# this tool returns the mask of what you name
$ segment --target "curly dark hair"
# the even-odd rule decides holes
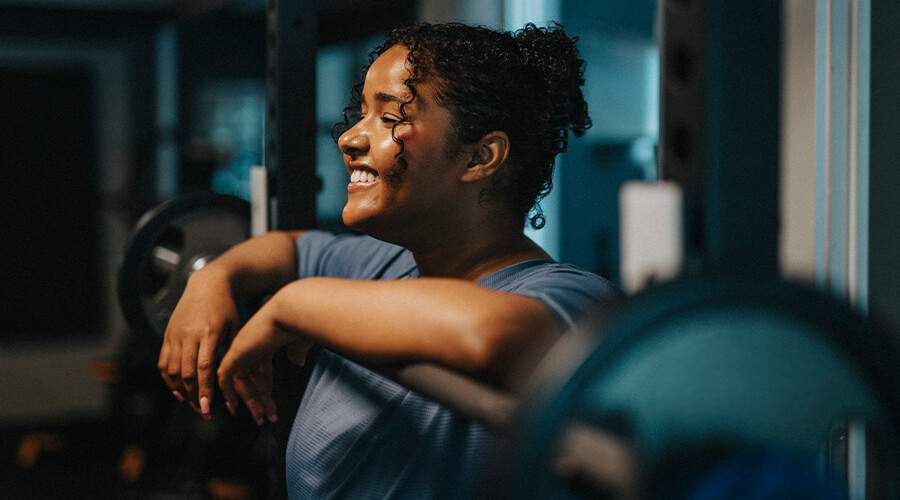
[[[408,118],[403,107],[416,99],[416,84],[426,81],[434,85],[436,102],[451,111],[455,146],[473,143],[491,131],[502,130],[510,137],[510,151],[506,169],[494,177],[489,191],[483,194],[501,200],[516,214],[525,218],[535,209],[529,223],[537,230],[545,224],[539,201],[550,191],[556,155],[567,150],[570,132],[579,137],[592,125],[580,87],[584,84],[584,61],[580,57],[576,46],[577,38],[568,36],[559,24],[546,28],[529,24],[517,32],[506,32],[455,23],[439,24],[424,23],[393,29],[384,43],[372,52],[360,79],[351,90],[350,104],[344,110],[344,120],[331,130],[334,140],[358,119],[365,72],[378,56],[397,44],[409,49],[408,60],[413,72],[405,83],[411,92],[412,98],[401,107],[402,123]]]

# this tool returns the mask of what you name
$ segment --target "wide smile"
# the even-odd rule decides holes
[[[350,176],[350,181],[347,187],[348,193],[352,193],[370,188],[378,183],[380,179],[380,177],[376,171],[367,167],[353,166]]]
[[[375,171],[359,168],[355,168],[352,172],[350,176],[350,183],[374,183],[379,179],[379,175]]]

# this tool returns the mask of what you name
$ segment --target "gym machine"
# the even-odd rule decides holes
[[[371,367],[495,430],[504,442],[480,490],[489,498],[820,498],[887,499],[900,497],[900,353],[896,338],[843,304],[805,286],[780,280],[777,270],[777,196],[780,5],[779,1],[662,0],[660,178],[667,190],[674,186],[683,200],[683,252],[681,270],[675,279],[649,285],[622,302],[599,310],[555,345],[519,394],[507,393],[428,363]],[[190,272],[250,235],[250,204],[230,197],[205,194],[176,199],[149,213],[138,225],[120,272],[120,296],[127,319],[136,331],[159,338]],[[267,163],[278,166],[277,186],[298,186],[315,175],[285,176],[298,162],[268,156],[269,148],[290,143],[280,134],[267,147]],[[278,227],[304,227],[309,221],[282,223],[282,199],[278,196]],[[270,111],[278,108],[279,86],[270,79]],[[282,41],[284,28],[278,23],[269,36]]]

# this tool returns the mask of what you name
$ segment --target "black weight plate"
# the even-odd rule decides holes
[[[135,333],[162,338],[169,318],[185,287],[190,274],[231,247],[249,238],[250,232],[250,204],[244,200],[233,196],[207,192],[185,194],[161,205],[143,215],[136,225],[120,262],[117,282],[120,307],[129,326]]]

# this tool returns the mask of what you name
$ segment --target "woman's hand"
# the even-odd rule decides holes
[[[303,233],[274,231],[238,244],[189,277],[186,288],[169,321],[159,358],[158,367],[165,382],[178,400],[188,400],[194,408],[206,418],[210,417],[209,409],[213,394],[217,347],[228,343],[240,327],[239,307],[253,307],[264,297],[273,293],[296,277],[295,239]]]
[[[289,359],[298,364],[302,364],[308,351],[312,345],[310,341],[284,328],[276,317],[280,311],[277,294],[258,311],[236,335],[220,364],[218,371],[218,380],[229,411],[233,414],[242,399],[256,422],[260,426],[265,418],[272,422],[276,420],[276,406],[272,398],[272,359],[275,352],[283,346],[287,346]]]
[[[191,276],[183,294],[174,311],[167,327],[157,366],[165,382],[179,400],[186,400],[207,420],[210,416],[210,405],[213,393],[216,357],[216,349],[222,344],[230,340],[239,327],[239,314],[227,280],[213,273],[204,273],[202,269]]]

